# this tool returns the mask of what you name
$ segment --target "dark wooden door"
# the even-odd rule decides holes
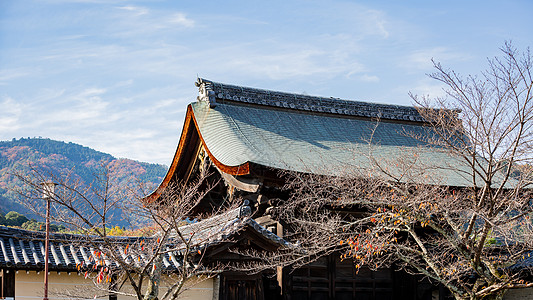
[[[15,271],[13,270],[7,270],[4,269],[0,270],[0,298],[4,299],[7,298],[14,298],[15,296]]]
[[[228,297],[227,295],[227,300],[239,299],[244,300],[253,300],[257,299],[257,291],[255,287],[255,282],[246,280],[228,280],[226,286]]]
[[[245,275],[222,275],[222,281],[220,294],[222,300],[264,300],[263,284],[260,276],[252,276],[243,274]]]
[[[360,300],[391,300],[395,299],[393,295],[393,286],[392,273],[390,269],[381,269],[376,271],[372,271],[368,269],[362,269],[357,273],[353,263],[347,260],[342,261],[338,255],[332,255],[327,257],[323,257],[301,268],[294,270],[288,274],[288,280],[286,289],[287,293],[285,297],[290,300],[347,300],[351,299]]]

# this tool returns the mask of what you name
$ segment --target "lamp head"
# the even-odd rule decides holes
[[[46,182],[42,182],[41,184],[43,188],[42,193],[43,191],[42,198],[52,198],[54,194],[55,188],[55,187],[57,184],[52,181],[48,181]]]

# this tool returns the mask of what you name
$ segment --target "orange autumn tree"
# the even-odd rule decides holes
[[[423,276],[435,284],[442,284],[457,299],[501,299],[508,289],[533,287],[533,282],[529,281],[533,261],[529,259],[533,246],[533,226],[529,218],[533,210],[531,199],[531,164],[533,149],[533,83],[531,55],[528,50],[520,52],[507,42],[501,49],[502,56],[488,60],[489,67],[478,76],[462,76],[434,62],[435,72],[429,76],[444,84],[446,96],[434,99],[412,95],[421,115],[427,120],[427,133],[423,134],[406,131],[402,133],[420,141],[418,147],[399,147],[397,152],[381,153],[379,144],[369,140],[366,148],[353,149],[355,157],[365,157],[367,164],[363,166],[346,162],[346,168],[338,172],[336,177],[308,174],[292,174],[287,189],[293,191],[292,198],[277,210],[277,217],[289,224],[292,235],[285,238],[295,240],[300,246],[297,252],[283,254],[292,263],[303,264],[322,255],[337,252],[342,258],[353,260],[357,268],[365,266],[373,269],[390,266]]]

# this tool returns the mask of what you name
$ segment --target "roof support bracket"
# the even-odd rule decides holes
[[[221,176],[222,176],[226,183],[238,189],[238,190],[255,193],[259,190],[260,184],[261,183],[256,180],[245,180],[226,173],[220,171]]]

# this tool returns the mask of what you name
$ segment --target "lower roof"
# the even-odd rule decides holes
[[[291,244],[261,226],[250,217],[251,211],[250,207],[245,205],[207,219],[188,225],[180,227],[181,233],[192,238],[191,245],[195,247],[194,251],[208,248],[215,245],[228,242],[235,242],[235,237],[240,233],[246,230],[254,232],[254,237],[262,239],[262,245],[269,244],[272,248],[283,247],[290,247]],[[71,234],[51,234],[49,253],[49,269],[53,271],[69,271],[90,270],[101,265],[109,267],[118,267],[117,263],[105,256],[99,246],[103,244],[101,237]],[[43,270],[45,259],[45,234],[41,232],[18,229],[0,226],[0,268],[5,268],[19,270]],[[157,238],[133,237],[121,237],[109,236],[107,240],[114,245],[114,250],[125,260],[137,266],[147,263],[148,254],[144,252],[142,245],[146,245]],[[181,240],[171,235],[167,244],[168,251],[163,257],[163,266],[165,271],[170,272],[178,269],[182,265],[181,253],[178,249]]]

